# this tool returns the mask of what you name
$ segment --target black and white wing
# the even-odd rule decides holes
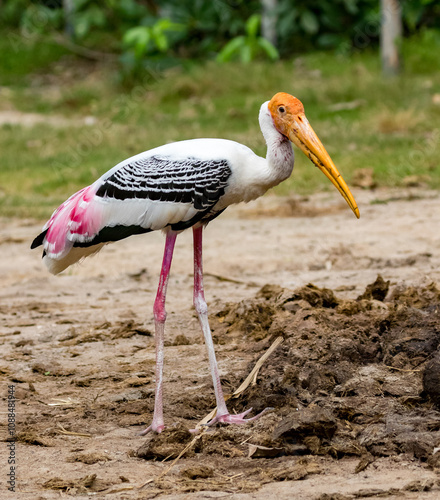
[[[224,145],[227,141],[201,139],[175,143],[149,151],[128,159],[116,166],[91,185],[74,194],[58,208],[32,244],[32,248],[43,245],[46,264],[53,273],[59,272],[83,257],[96,251],[106,243],[117,241],[132,235],[168,228],[177,231],[183,230],[199,222],[206,222],[217,216],[226,206],[220,200],[230,187],[233,158],[224,153]]]
[[[195,158],[175,159],[165,156],[154,155],[137,159],[122,166],[101,179],[100,185],[96,192],[96,201],[102,204],[105,211],[105,226],[110,227],[135,225],[144,230],[156,230],[170,226],[174,230],[182,230],[212,215],[211,211],[225,191],[231,174],[231,170],[228,161],[223,159],[207,161]]]

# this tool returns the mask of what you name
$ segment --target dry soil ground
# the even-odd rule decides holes
[[[42,226],[33,221],[2,220],[0,228],[0,310],[2,425],[0,498],[49,499],[78,495],[123,499],[250,498],[346,499],[380,497],[429,500],[440,497],[440,414],[435,405],[439,381],[437,350],[440,340],[440,194],[435,192],[356,192],[362,215],[358,222],[335,195],[323,195],[301,200],[267,197],[251,205],[232,209],[207,227],[205,242],[206,291],[224,388],[231,394],[278,336],[284,340],[261,367],[256,384],[228,403],[231,410],[275,408],[256,422],[243,426],[214,428],[195,437],[187,432],[213,408],[214,401],[206,353],[192,305],[191,232],[179,236],[169,285],[165,385],[165,417],[168,428],[161,436],[139,437],[138,432],[151,422],[154,399],[154,344],[152,308],[163,245],[161,233],[135,237],[105,248],[99,255],[57,277],[49,275],[41,263],[39,252],[29,250],[29,243]],[[16,492],[8,492],[7,388],[14,385],[16,401],[15,414]],[[187,452],[170,468],[172,460],[187,446]]]

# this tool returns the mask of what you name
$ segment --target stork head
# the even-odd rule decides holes
[[[337,169],[329,155],[309,123],[304,113],[304,108],[302,103],[295,97],[286,93],[280,92],[275,95],[268,104],[268,108],[273,120],[274,125],[279,132],[301,149],[304,153],[329,179],[335,186],[344,198],[358,219],[360,215],[358,207],[346,183]]]

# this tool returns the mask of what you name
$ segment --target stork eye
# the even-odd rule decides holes
[[[279,108],[279,112],[282,113],[286,112],[285,111],[285,107],[284,106],[280,106]]]

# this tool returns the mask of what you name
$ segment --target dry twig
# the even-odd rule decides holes
[[[60,429],[58,432],[62,434],[67,435],[83,437],[92,437],[91,434],[83,433],[79,433],[68,431],[60,424],[58,422],[58,426]]]
[[[282,342],[283,338],[281,336],[276,339],[265,353],[261,357],[257,362],[252,370],[247,377],[239,387],[230,397],[224,399],[229,399],[236,398],[240,395],[251,385],[255,385],[258,375],[259,371],[264,363],[267,359],[273,352]],[[202,426],[207,423],[214,418],[216,412],[216,408],[215,408],[196,425],[196,430]]]

